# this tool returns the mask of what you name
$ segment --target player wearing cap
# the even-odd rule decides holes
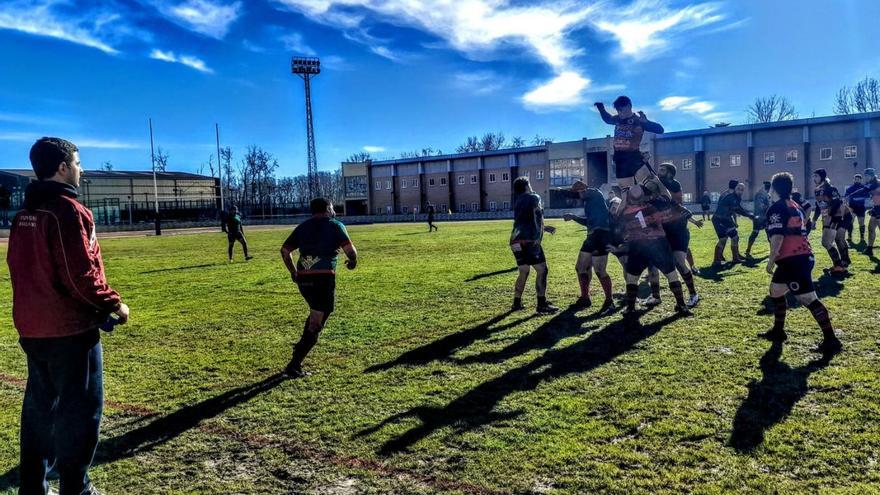
[[[729,188],[719,198],[715,212],[712,218],[712,223],[718,237],[718,241],[716,245],[713,266],[718,266],[723,260],[723,253],[728,237],[731,241],[732,263],[740,263],[744,261],[739,252],[739,238],[734,215],[740,215],[753,219],[753,215],[744,209],[741,204],[743,194],[746,186],[736,180],[729,180]]]
[[[782,342],[787,338],[784,328],[787,309],[786,294],[790,291],[801,304],[808,308],[822,330],[823,342],[812,350],[825,353],[840,351],[841,344],[835,334],[828,311],[815,292],[811,273],[814,265],[814,258],[807,236],[805,215],[796,202],[791,199],[791,193],[793,178],[791,174],[784,172],[773,175],[771,187],[776,200],[767,212],[767,232],[770,239],[771,249],[766,269],[772,276],[769,292],[774,305],[774,325],[770,330],[758,335],[772,341]]]
[[[753,225],[753,229],[749,237],[746,252],[745,254],[747,258],[751,258],[751,249],[760,232],[765,229],[766,213],[770,206],[770,199],[769,192],[771,185],[770,181],[764,181],[762,190],[758,191],[754,196],[754,216],[752,220]]]
[[[603,314],[613,308],[612,289],[612,282],[610,277],[607,273],[607,258],[611,241],[611,233],[610,216],[605,198],[598,189],[590,188],[581,181],[576,181],[568,192],[568,197],[577,198],[582,202],[584,209],[584,216],[578,216],[568,213],[563,216],[565,221],[573,221],[587,228],[587,237],[582,245],[575,267],[580,287],[580,296],[574,306],[581,308],[591,307],[590,286],[593,270],[598,278],[604,294],[604,301],[599,313]]]
[[[514,224],[510,239],[510,246],[517,264],[519,274],[515,284],[514,292],[514,301],[512,307],[514,311],[523,309],[522,297],[528,277],[532,268],[536,270],[536,280],[535,285],[537,297],[537,303],[536,312],[542,314],[551,314],[556,312],[560,309],[548,302],[546,296],[548,269],[544,252],[541,245],[544,232],[555,233],[555,227],[544,225],[543,208],[540,196],[533,191],[527,177],[518,177],[512,185],[516,196],[514,206]]]

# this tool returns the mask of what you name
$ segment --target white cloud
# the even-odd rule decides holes
[[[316,51],[307,44],[300,33],[296,32],[290,32],[280,36],[279,41],[281,41],[287,51],[292,52],[298,55],[312,56],[316,56]]]
[[[494,93],[502,89],[503,85],[498,80],[498,75],[491,71],[477,71],[473,72],[460,72],[453,75],[453,84],[456,89],[469,92],[478,95],[485,95]]]
[[[553,79],[535,88],[522,96],[522,101],[529,107],[551,107],[564,108],[584,104],[583,93],[590,84],[590,80],[586,79],[575,72],[569,71],[560,74]]]
[[[721,112],[715,111],[717,105],[713,102],[700,100],[695,97],[685,96],[669,96],[659,101],[660,108],[665,111],[679,111],[693,116],[697,116],[705,120],[710,122],[728,119],[733,115],[728,112]]]
[[[153,49],[148,57],[158,60],[171,63],[178,63],[189,67],[204,73],[213,74],[213,70],[207,67],[204,61],[194,56],[186,55],[178,55],[171,51],[164,51],[157,49]]]
[[[4,2],[0,8],[0,29],[14,30],[34,35],[54,38],[97,49],[109,54],[117,54],[118,50],[109,44],[98,35],[101,30],[98,22],[91,20],[86,20],[88,16],[83,19],[63,18],[50,8],[57,2],[38,2],[26,0]],[[99,21],[104,18],[99,17]]]
[[[344,58],[340,56],[336,55],[329,55],[321,57],[321,64],[322,68],[330,70],[340,71],[344,71],[353,70],[352,65]]]
[[[157,7],[161,13],[169,19],[187,29],[211,37],[218,39],[224,38],[232,25],[242,14],[242,3],[238,1],[230,3],[208,0],[187,0],[180,3],[172,4],[166,1],[160,2]]]
[[[40,116],[21,114],[4,112],[0,112],[0,122],[7,122],[17,124],[45,126],[56,126],[62,123],[58,120],[57,119]]]
[[[111,139],[89,138],[81,138],[64,136],[65,138],[72,142],[80,148],[120,149],[134,149],[141,148],[144,146],[128,142]],[[0,141],[34,142],[45,134],[24,132],[0,132]]]
[[[386,151],[385,147],[378,146],[374,146],[366,145],[368,146],[363,146],[363,150],[366,152],[371,153],[378,153]]]
[[[670,96],[660,100],[659,104],[663,110],[669,111],[678,109],[683,105],[693,100],[693,97],[674,96]]]
[[[267,52],[265,48],[252,42],[248,40],[242,40],[242,46],[249,51],[256,53],[262,53]]]

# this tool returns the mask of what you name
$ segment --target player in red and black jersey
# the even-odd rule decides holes
[[[846,274],[846,268],[850,263],[848,248],[846,241],[846,229],[845,218],[849,212],[836,187],[832,185],[825,170],[820,168],[815,171],[812,176],[815,187],[814,191],[817,207],[813,214],[814,223],[821,215],[823,224],[822,237],[822,245],[827,251],[832,261],[833,265],[829,271],[832,275],[840,276]]]
[[[868,191],[870,202],[868,229],[868,245],[865,252],[868,256],[873,256],[873,249],[876,238],[876,231],[880,223],[880,183],[873,168],[865,168],[865,187]]]
[[[694,218],[692,212],[683,206],[683,194],[681,185],[675,178],[678,169],[672,163],[663,163],[659,169],[659,179],[671,194],[671,201],[668,208],[664,209],[663,227],[672,251],[675,264],[689,292],[688,307],[694,307],[700,299],[695,287],[693,275],[690,267],[693,259],[688,260],[689,251],[690,233],[688,229],[688,223],[692,223],[702,229],[703,222]]]
[[[790,198],[794,176],[784,172],[773,175],[771,187],[776,200],[767,213],[767,232],[770,239],[771,249],[766,269],[772,276],[769,292],[774,305],[774,326],[760,336],[779,343],[787,338],[784,328],[785,317],[787,312],[786,293],[791,291],[799,302],[808,308],[822,330],[824,339],[822,343],[813,350],[817,352],[832,353],[840,350],[841,344],[835,334],[828,311],[816,294],[812,278],[814,259],[807,235],[806,218],[799,205]]]
[[[654,201],[664,201],[659,191],[660,185],[648,180],[645,186],[635,186],[641,188],[639,199],[633,199],[624,208],[620,218],[624,236],[628,249],[625,274],[626,285],[625,306],[624,315],[632,315],[635,309],[639,278],[644,270],[651,266],[655,267],[667,277],[670,289],[676,300],[675,311],[685,315],[692,314],[685,303],[681,282],[677,273],[670,246],[662,223],[664,214]]]

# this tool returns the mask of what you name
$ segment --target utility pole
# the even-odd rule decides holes
[[[150,139],[151,151],[151,159],[153,179],[154,189],[155,215],[155,234],[160,237],[161,234],[161,223],[159,213],[158,190],[157,184],[155,160],[153,140],[153,132],[151,118],[149,120]]]
[[[293,57],[291,63],[291,72],[303,79],[305,87],[305,99],[307,131],[308,173],[309,196],[311,200],[315,198],[319,190],[317,170],[317,164],[314,135],[313,120],[310,91],[310,82],[312,78],[320,74],[320,60],[316,57]]]
[[[218,168],[218,175],[220,182],[220,201],[221,211],[225,211],[224,199],[223,188],[222,167],[220,163],[221,161],[220,149],[219,132],[219,124],[215,123],[216,141],[217,150]]]

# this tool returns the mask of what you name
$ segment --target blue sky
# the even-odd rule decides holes
[[[214,122],[220,123],[222,144],[231,146],[239,159],[247,145],[256,144],[277,156],[282,176],[303,173],[306,167],[303,84],[288,72],[291,54],[320,55],[324,69],[313,85],[317,153],[320,169],[331,170],[352,153],[368,149],[378,159],[429,146],[449,153],[469,135],[501,130],[507,137],[543,135],[561,141],[608,134],[590,104],[597,99],[609,102],[619,94],[631,95],[637,107],[672,131],[702,127],[718,121],[745,122],[745,108],[757,95],[787,95],[802,117],[831,114],[835,91],[866,76],[880,77],[880,2],[871,0],[732,0],[725,2],[646,0],[624,1],[506,0],[114,0],[2,0],[0,8],[0,168],[27,167],[27,150],[36,137],[55,134],[76,141],[87,169],[111,160],[116,169],[149,169],[148,117],[152,117],[157,144],[169,151],[169,169],[196,172],[214,151]]]

